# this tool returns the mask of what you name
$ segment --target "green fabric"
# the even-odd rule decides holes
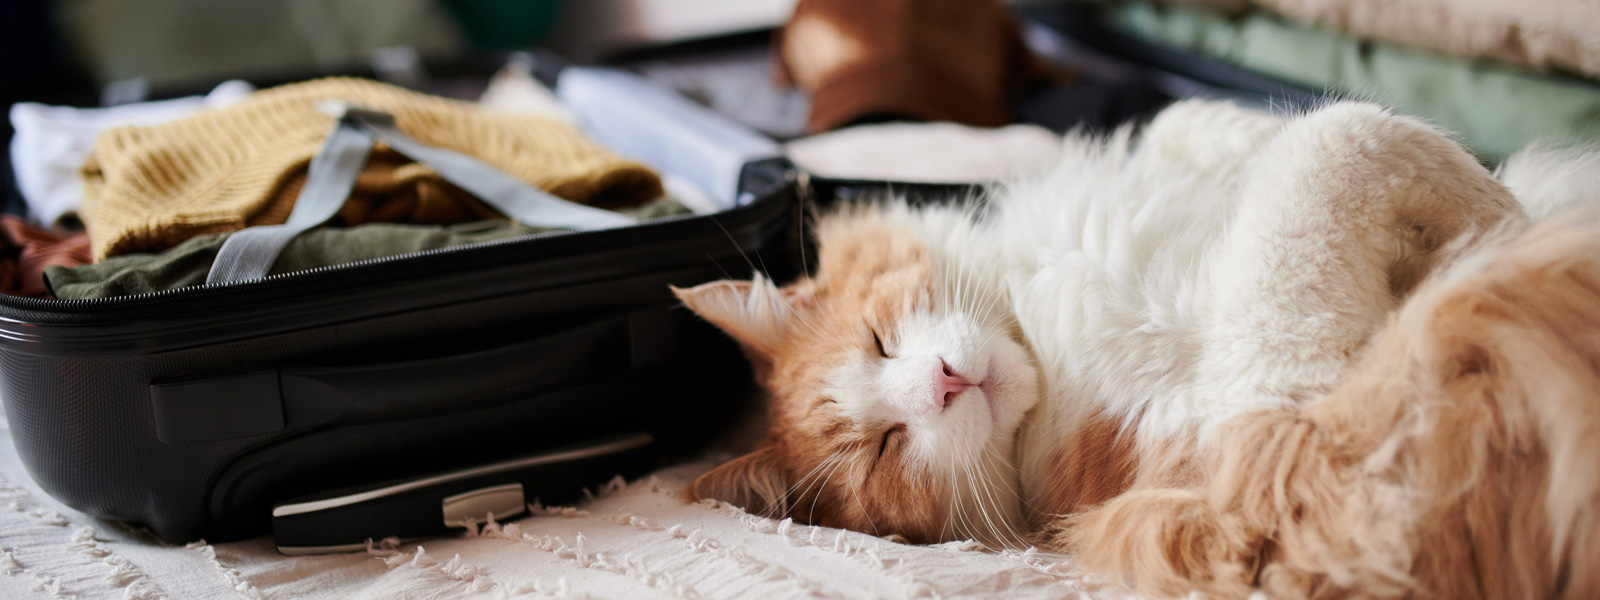
[[[1600,141],[1600,84],[1572,77],[1542,74],[1519,68],[1365,41],[1327,30],[1295,24],[1259,10],[1233,19],[1197,8],[1131,3],[1110,8],[1109,25],[1142,38],[1209,55],[1264,74],[1383,103],[1404,113],[1421,116],[1440,126],[1459,133],[1463,142],[1487,159],[1497,162],[1537,140],[1563,146]]]
[[[371,223],[348,228],[317,228],[299,235],[284,249],[271,271],[274,275],[319,267],[547,232],[553,228],[530,226],[504,220],[491,220],[444,226],[383,223]],[[105,298],[156,292],[204,283],[218,250],[231,232],[195,237],[161,253],[130,253],[109,258],[101,262],[73,267],[49,267],[44,274],[46,284],[58,299]],[[675,201],[663,199],[619,212],[644,220],[686,213],[687,209]]]

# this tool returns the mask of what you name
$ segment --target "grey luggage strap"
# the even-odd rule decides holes
[[[520,223],[582,231],[635,225],[637,220],[618,213],[570,202],[535,188],[469,156],[417,142],[396,129],[391,114],[335,102],[324,107],[339,118],[310,163],[306,181],[285,224],[244,228],[225,239],[207,276],[207,284],[249,280],[265,277],[289,242],[299,234],[332,218],[345,203],[368,157],[374,140],[434,171],[439,177],[471,194]]]

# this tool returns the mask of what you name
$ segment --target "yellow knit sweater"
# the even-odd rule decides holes
[[[262,91],[233,106],[162,125],[116,128],[101,135],[82,171],[84,198],[80,212],[90,235],[95,260],[130,252],[161,251],[193,236],[285,222],[305,178],[309,162],[332,126],[334,118],[315,109],[318,100],[334,99],[391,112],[399,129],[420,142],[470,155],[519,179],[570,201],[615,208],[647,201],[662,194],[659,178],[644,166],[619,158],[598,146],[567,125],[543,118],[490,112],[471,103],[424,95],[372,81],[337,78],[312,81]],[[379,145],[374,151],[337,221],[345,226],[374,221],[444,223],[497,217],[498,213],[415,163]]]

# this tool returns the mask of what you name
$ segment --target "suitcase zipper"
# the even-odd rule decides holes
[[[680,214],[653,218],[632,226],[586,232],[558,230],[313,268],[244,282],[196,285],[146,294],[90,299],[33,299],[0,294],[0,355],[15,352],[80,357],[154,352],[158,348],[179,348],[328,323],[373,311],[408,310],[426,305],[418,302],[464,302],[501,295],[626,280],[668,272],[687,273],[722,269],[721,265],[743,263],[746,254],[762,250],[782,252],[792,243],[797,171],[783,158],[749,163],[741,173],[741,187],[754,201],[713,215]]]

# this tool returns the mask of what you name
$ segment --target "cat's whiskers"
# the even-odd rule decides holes
[[[792,317],[799,323],[807,328],[816,336],[821,337],[828,335],[822,328],[802,313],[785,301],[784,305]]]
[[[971,466],[971,450],[967,448],[962,448],[963,455],[958,457],[957,463],[961,469],[961,475],[968,494],[967,498],[977,504],[979,514],[987,525],[989,530],[993,532],[993,524],[988,513],[987,507],[983,504],[982,499],[977,493]],[[973,540],[981,537],[981,530],[977,528],[978,524],[975,520],[966,535]]]
[[[950,529],[954,537],[965,536],[971,538],[971,532],[976,530],[966,513],[966,503],[962,500],[958,485],[961,476],[960,469],[962,465],[961,460],[949,461],[949,475],[947,479],[949,483],[949,504],[951,508],[947,515],[946,524],[946,529]],[[940,538],[944,538],[943,531]]]
[[[807,315],[796,309],[791,302],[785,301],[779,303],[791,318],[796,322],[810,330],[815,335],[821,337],[827,335],[823,328],[810,319]]]
[[[992,483],[988,478],[988,464],[981,464],[976,459],[970,463],[979,467],[974,471],[969,467],[973,475],[970,480],[975,487],[975,499],[983,513],[991,538],[1004,546],[1010,546],[1017,537],[1009,521],[1001,517],[999,501],[993,494]],[[979,450],[987,450],[986,444]],[[995,522],[998,517],[1000,525]],[[979,458],[974,454],[973,459]]]
[[[816,524],[815,513],[816,505],[821,496],[825,494],[827,490],[827,483],[831,478],[847,461],[835,461],[833,466],[829,471],[827,475],[822,481],[817,493],[813,497],[809,514],[807,519],[808,523]]]
[[[795,496],[795,492],[803,485],[807,486],[804,493],[809,493],[811,486],[806,483],[811,480],[825,468],[838,459],[842,458],[842,451],[836,451],[822,461],[803,477],[788,488],[783,494],[770,500],[763,513],[769,515],[774,514],[772,510],[774,506],[781,503],[784,510],[780,513],[787,516],[788,510],[788,499]]]
[[[955,528],[953,533],[957,536],[973,537],[971,532],[976,531],[976,527],[966,513],[966,503],[960,498],[958,483],[960,476],[959,470],[960,462],[952,462],[950,481],[951,487],[950,496],[953,513],[956,518],[954,522]]]
[[[855,468],[860,466],[860,461],[852,464],[849,480],[849,488],[851,492],[853,500],[857,505],[873,530],[873,535],[877,536],[881,536],[877,526],[869,511],[865,508],[864,504],[860,501],[858,485],[860,481],[855,472]]]
[[[1014,536],[1009,522],[1002,515],[998,500],[993,493],[992,484],[988,476],[988,465],[974,459],[975,470],[973,480],[976,490],[977,501],[984,512],[990,540],[1002,547],[1011,546]]]
[[[1026,508],[1031,511],[1038,512],[1035,506],[1022,496],[1017,486],[1013,485],[1004,488],[1010,495],[1018,501],[1019,506]],[[991,459],[1000,464],[1009,466],[1011,463],[1004,458],[992,445],[985,446],[985,452],[989,453]],[[999,435],[992,435],[990,441],[1008,441],[1007,439]]]
[[[938,284],[944,286],[949,293],[949,299],[952,305],[952,309],[958,313],[960,310],[960,292],[951,272],[952,266],[949,261],[940,263],[941,274],[941,278]]]
[[[952,505],[941,531],[941,538],[954,524],[957,535],[964,535],[970,538],[985,537],[992,543],[1007,545],[1022,541],[1010,520],[1001,517],[999,523],[995,522],[1001,502],[995,495],[987,473],[987,459],[993,459],[993,450],[986,441],[978,451],[984,452],[985,464],[978,464],[976,453],[973,449],[961,449],[966,454],[951,464],[950,496]],[[976,277],[971,271],[952,261],[943,264],[944,283],[953,312],[971,317],[990,330],[975,348],[983,348],[1004,332],[989,321],[993,310],[1002,299],[1002,295],[977,284]],[[981,525],[967,514],[968,503],[975,504],[982,519]],[[971,312],[981,306],[982,312]],[[1007,489],[1013,496],[1016,490]],[[980,534],[987,529],[986,537]],[[964,486],[966,494],[961,493]]]
[[[946,533],[950,531],[953,525],[960,504],[957,500],[955,485],[955,472],[956,466],[952,462],[949,466],[949,475],[946,479],[950,485],[949,495],[950,501],[950,508],[946,512],[946,517],[940,531],[939,540],[947,539]]]
[[[1010,463],[1001,456],[991,443],[983,445],[983,451],[988,459],[993,461],[992,465],[1009,466]],[[1020,533],[1016,531],[1015,524],[1008,519],[1002,519],[1002,523],[1006,525],[1006,532],[1022,547],[1029,545]],[[1016,486],[1004,486],[1003,490],[1017,500],[1019,506],[1026,506],[1032,511],[1033,507],[1018,492]],[[1001,499],[991,495],[991,500],[998,510]],[[985,488],[993,495],[996,486],[990,485]],[[1005,439],[999,436],[991,436],[991,442]],[[1007,511],[1008,514],[1015,514]]]
[[[974,348],[981,349],[985,348],[997,338],[1003,335],[1009,335],[1007,329],[1003,327],[985,327],[990,330],[978,344],[974,345]]]
[[[968,492],[974,491],[972,481],[970,464],[965,455],[957,463],[961,468],[961,473]],[[980,515],[986,520],[989,518],[985,509],[977,498],[969,496],[974,501],[979,502],[978,510]],[[976,527],[975,521],[972,528],[967,533],[968,537],[974,539],[979,537],[979,531]]]
[[[947,271],[954,271],[953,282],[955,286],[956,296],[956,305],[959,312],[963,313],[967,313],[970,290],[967,284],[967,280],[964,276],[964,271],[954,260],[947,263]]]
[[[738,245],[737,241],[725,227],[713,217],[710,221],[717,226],[734,246],[755,275],[752,279],[758,283],[764,280],[768,282],[774,282],[764,262],[764,258],[757,254],[756,258],[761,264],[759,269],[748,253]],[[825,335],[822,329],[803,314],[796,310],[790,302],[781,302],[780,304],[788,311],[789,315],[796,318],[799,323],[805,326],[818,335]],[[728,273],[721,265],[713,261],[716,266],[726,274]]]
[[[999,286],[978,286],[988,299],[980,316],[986,319],[993,318],[995,309],[1005,301],[1007,296],[1007,291],[1003,288]]]
[[[757,268],[755,262],[751,261],[750,257],[746,251],[740,246],[737,240],[726,227],[725,228],[715,216],[709,217],[710,222],[717,226],[724,234],[750,268],[752,272],[760,274],[771,280],[770,273],[765,269],[764,261],[761,269]]]
[[[990,479],[990,469],[996,465],[1008,464],[993,446],[996,441],[1005,441],[1006,437],[991,430],[989,438],[967,457],[963,462],[968,473],[969,485],[973,490],[974,500],[983,514],[991,539],[1003,545],[1026,545],[1011,519],[1004,517],[1012,511],[1000,512],[1002,499],[998,496]],[[986,348],[998,337],[1007,333],[1005,329],[992,322],[993,311],[1004,299],[1003,291],[979,284],[973,271],[957,266],[957,286],[964,305],[961,309],[988,331],[975,348]],[[1021,504],[1027,504],[1012,486],[1007,486],[1004,490]],[[974,308],[981,308],[977,311],[970,311]]]
[[[990,330],[981,343],[975,347],[980,348],[986,347],[997,336],[1003,333],[997,323],[993,322],[995,308],[1004,298],[1003,292],[990,286],[980,285],[972,271],[956,263],[956,286],[958,302],[957,310],[973,319],[981,328]]]

